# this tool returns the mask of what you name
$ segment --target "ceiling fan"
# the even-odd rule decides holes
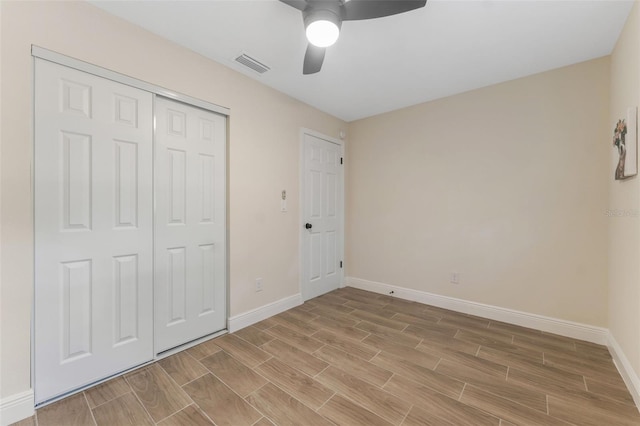
[[[427,0],[279,0],[301,11],[309,43],[304,57],[303,74],[307,75],[319,72],[322,66],[326,49],[337,41],[342,22],[378,18],[402,13],[424,7]]]

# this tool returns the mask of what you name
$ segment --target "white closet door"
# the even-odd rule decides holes
[[[152,290],[152,94],[42,60],[36,60],[35,104],[35,396],[38,403],[152,359],[153,355]]]
[[[155,230],[155,330],[157,353],[226,328],[226,314],[225,167],[226,119],[220,115],[157,96],[155,105],[156,117],[155,187],[156,201]]]

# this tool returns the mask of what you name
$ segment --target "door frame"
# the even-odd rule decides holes
[[[32,254],[31,259],[31,286],[32,290],[31,303],[30,346],[30,373],[31,401],[36,409],[42,407],[101,383],[123,375],[130,371],[152,363],[183,350],[224,334],[228,332],[230,313],[230,255],[229,245],[230,239],[229,204],[229,165],[230,123],[231,110],[226,107],[219,105],[181,93],[87,62],[32,44],[31,49],[31,133],[30,184],[31,198],[30,202],[32,215],[31,220],[32,238],[30,245]],[[86,386],[81,387],[67,393],[36,404],[33,397],[35,386],[35,235],[35,119],[35,65],[37,59],[47,61],[119,83],[149,92],[153,95],[154,101],[157,95],[180,102],[224,116],[226,123],[226,130],[224,151],[225,173],[224,215],[225,227],[225,274],[226,298],[225,302],[226,316],[226,329],[220,331],[158,354],[155,353],[155,333],[153,357],[147,362],[99,380]],[[153,139],[152,156],[155,161],[155,110],[152,106],[154,116],[152,126],[154,141]],[[152,208],[154,224],[155,222],[155,197]],[[155,266],[155,257],[152,262]]]
[[[303,302],[309,300],[306,288],[305,277],[307,276],[308,262],[306,262],[304,242],[304,224],[306,223],[305,214],[305,185],[306,181],[305,174],[305,135],[312,136],[340,146],[340,154],[343,159],[342,175],[338,187],[338,197],[341,202],[341,207],[338,213],[338,218],[340,226],[340,230],[338,238],[338,244],[339,256],[342,260],[343,266],[339,268],[339,288],[344,287],[344,281],[345,227],[345,176],[346,162],[344,140],[334,138],[314,130],[306,128],[301,128],[299,135],[299,153],[299,183],[300,187],[299,194],[299,216],[298,220],[299,232],[299,266],[300,270],[299,285],[299,289]]]

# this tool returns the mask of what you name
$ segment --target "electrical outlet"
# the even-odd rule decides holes
[[[452,272],[451,275],[450,279],[450,283],[455,284],[460,284],[460,273],[456,272]]]
[[[255,283],[255,292],[259,292],[263,291],[263,279],[261,278],[256,278]]]

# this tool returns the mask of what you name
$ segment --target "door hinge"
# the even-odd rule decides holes
[[[341,164],[343,164],[343,159],[341,156],[340,163]]]
[[[343,261],[340,261],[340,268],[343,268]]]

